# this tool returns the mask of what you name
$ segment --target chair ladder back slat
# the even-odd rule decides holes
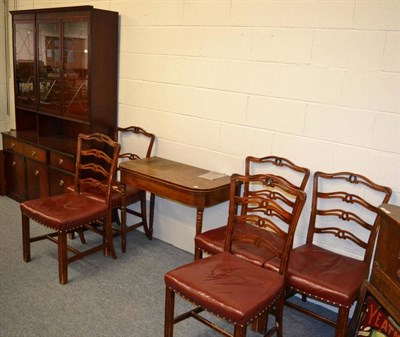
[[[299,173],[303,176],[301,180],[300,184],[294,184],[283,177],[289,184],[302,190],[304,190],[308,181],[310,174],[310,170],[307,168],[299,166],[295,164],[291,161],[285,158],[277,156],[271,155],[273,156],[267,156],[259,158],[251,156],[246,157],[245,164],[245,175],[253,174],[252,167],[254,163],[258,163],[262,164],[269,163],[277,167],[285,167],[291,170]]]
[[[293,241],[294,231],[296,226],[305,201],[306,196],[304,192],[289,185],[280,177],[273,175],[266,175],[262,174],[245,176],[234,174],[231,178],[231,184],[228,223],[225,245],[225,250],[231,251],[233,241],[237,241],[252,244],[258,247],[265,248],[284,261],[281,265],[280,271],[283,275],[286,271],[289,249]],[[280,250],[271,243],[268,236],[257,235],[253,233],[239,230],[235,232],[235,227],[242,223],[253,225],[270,233],[284,239],[284,245]],[[246,191],[246,189],[251,190],[253,183],[259,188],[263,184],[262,188],[256,191]],[[236,214],[239,208],[246,209],[245,213]],[[279,219],[286,224],[286,228],[282,228],[282,224],[275,221]],[[239,184],[243,184],[244,188],[239,190],[235,187]],[[284,194],[291,197],[278,197]],[[268,188],[274,192],[269,194]],[[237,193],[241,193],[238,197]]]
[[[111,196],[112,182],[116,172],[118,158],[120,150],[120,144],[114,141],[106,135],[97,133],[91,134],[78,134],[76,169],[75,173],[74,190],[80,192],[89,187],[90,190],[95,190],[98,197],[106,202],[110,207],[111,203]]]
[[[374,242],[376,238],[378,226],[378,216],[379,212],[378,207],[381,203],[389,201],[392,192],[390,188],[380,185],[374,183],[369,179],[359,174],[349,172],[327,173],[317,171],[314,175],[313,182],[313,191],[310,221],[307,237],[307,243],[312,243],[315,238],[315,234],[326,235],[332,235],[338,239],[349,240],[364,250],[364,261],[369,263],[371,259]],[[361,238],[359,233],[362,231],[366,232],[365,238]],[[367,200],[367,197],[374,198],[374,201]],[[321,220],[326,218],[326,224]],[[338,191],[333,189],[338,187]],[[335,220],[334,226],[331,224]]]

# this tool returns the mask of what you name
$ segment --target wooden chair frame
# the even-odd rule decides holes
[[[292,244],[296,226],[306,199],[305,193],[292,187],[279,177],[272,175],[263,175],[243,176],[235,174],[231,177],[229,212],[227,233],[225,242],[224,253],[217,254],[203,259],[196,260],[187,266],[194,271],[200,266],[218,259],[228,252],[233,260],[249,266],[260,271],[261,279],[257,280],[262,284],[266,283],[264,275],[281,275],[283,280],[287,267],[289,252]],[[268,316],[268,312],[274,308],[276,323],[268,332],[266,324],[257,326],[257,330],[265,336],[271,336],[276,333],[279,337],[283,336],[282,324],[284,299],[283,294],[284,282],[281,294],[269,303],[269,306],[250,319],[244,324],[238,324],[205,306],[201,305],[187,295],[181,293],[168,284],[170,277],[168,272],[165,278],[166,282],[165,327],[165,337],[173,337],[173,325],[187,318],[192,317],[225,336],[246,337],[247,326],[260,318]],[[236,256],[231,253],[232,243],[237,240],[249,242],[269,250],[280,260],[279,273],[255,265]],[[234,227],[238,224],[243,222],[251,224],[285,237],[285,245],[280,252],[270,242],[262,237],[256,237],[243,233],[235,234]],[[204,310],[209,311],[232,322],[234,326],[233,335],[211,321],[199,315]],[[174,317],[175,294],[178,294],[194,304],[196,308]],[[282,230],[273,222],[274,217],[288,224],[287,233]],[[260,183],[264,185],[261,189],[250,190],[250,183]],[[212,298],[213,292],[211,294],[205,293],[205,297]],[[287,210],[282,204],[291,207],[292,211]],[[184,285],[183,288],[190,289],[189,285]],[[244,283],[247,275],[243,275]],[[235,279],[235,283],[242,282]]]
[[[307,236],[306,244],[312,245],[316,245],[314,242],[316,235],[327,235],[338,240],[348,240],[364,250],[363,261],[368,265],[370,265],[379,226],[378,207],[381,203],[388,203],[392,192],[390,188],[376,184],[364,176],[350,172],[327,173],[319,172],[315,172],[313,179],[313,191],[310,221]],[[338,308],[337,321],[330,320],[300,305],[297,305],[287,300],[286,305],[310,316],[336,328],[336,337],[344,337],[346,333],[350,308],[323,298],[319,295],[312,294],[308,292],[293,288],[289,285],[287,289],[287,293],[286,297],[289,298],[297,293],[301,294],[304,302],[308,296],[314,299],[334,306]],[[320,189],[320,185],[328,180],[333,181],[340,181],[351,186],[361,185],[381,195],[382,199],[374,205],[357,195],[347,191],[333,191],[325,192]],[[353,210],[345,210],[337,208],[328,209],[319,207],[321,201],[331,199],[339,200],[346,205],[356,205],[367,211],[376,214],[375,220],[371,224],[364,220],[360,214],[356,214]],[[341,227],[341,223],[351,222],[370,232],[369,236],[367,240],[363,240],[352,232]],[[332,217],[337,218],[337,225],[325,227],[319,225],[318,217]],[[290,275],[290,263],[288,272]]]
[[[117,234],[121,234],[121,248],[122,252],[126,253],[126,237],[127,233],[140,227],[143,227],[145,233],[150,241],[152,238],[152,226],[148,227],[146,205],[146,190],[135,191],[133,195],[130,192],[130,187],[119,181],[119,186],[121,193],[118,201],[113,203],[113,220],[117,223],[118,227],[112,227]],[[129,134],[148,138],[148,146],[146,151],[145,158],[150,158],[155,140],[155,135],[138,126],[130,126],[128,127],[116,127],[114,139],[117,141],[121,138],[121,135]],[[135,160],[143,158],[136,153],[123,151],[125,152],[119,154],[119,161],[124,160]],[[149,211],[150,221],[152,225],[154,218],[155,196],[152,192],[150,195],[150,209]],[[141,220],[134,224],[127,226],[127,214],[130,214],[140,218]],[[140,201],[140,212],[130,208],[128,206],[136,203]],[[121,220],[118,214],[118,209],[121,209]]]
[[[46,239],[58,244],[59,282],[65,285],[68,281],[68,264],[98,251],[103,250],[105,256],[111,255],[115,260],[116,256],[112,239],[111,220],[111,195],[114,177],[117,165],[117,160],[121,145],[105,135],[97,133],[88,135],[78,134],[77,155],[75,167],[74,189],[61,195],[50,196],[34,200],[29,200],[21,204],[23,245],[23,260],[28,263],[31,259],[30,243]],[[88,207],[93,206],[102,211],[99,215],[92,212],[91,218],[86,218],[80,222],[78,213],[75,224],[65,229],[52,222],[55,221],[62,222],[64,217],[57,212],[57,207],[62,208],[72,197],[75,201],[86,202]],[[68,234],[84,229],[91,230],[103,236],[102,243],[91,248],[81,251],[69,246],[67,242]],[[57,230],[54,232],[30,238],[30,218],[45,226]],[[97,191],[95,196],[86,193],[87,189],[92,189]],[[96,141],[102,148],[92,148],[91,146]],[[103,231],[99,230],[97,224],[103,224]],[[99,162],[104,162],[108,167],[103,167]],[[52,212],[47,219],[46,211]],[[68,252],[74,253],[68,258]],[[51,214],[56,215],[56,219],[52,218]],[[71,212],[67,208],[64,212]],[[88,177],[88,172],[92,173]],[[107,151],[104,147],[108,147]]]
[[[273,155],[269,156],[261,157],[247,156],[245,160],[245,175],[255,175],[254,166],[259,165],[271,167],[278,169],[283,172],[286,168],[290,173],[298,173],[300,182],[299,183],[295,183],[284,177],[282,173],[278,175],[290,186],[304,191],[308,181],[310,174],[310,170],[307,168],[299,166],[295,164],[291,161],[285,158]],[[195,239],[195,260],[202,258],[204,252],[208,255],[212,255],[214,253],[207,250],[203,250],[199,245],[196,245],[196,237]],[[218,232],[217,236],[222,236],[226,231],[227,226],[224,226],[211,230],[207,233]],[[214,239],[205,239],[207,234],[200,234],[197,238],[203,237],[205,240],[212,240]],[[221,252],[223,249],[222,243],[221,245]],[[219,243],[214,242],[215,246]]]

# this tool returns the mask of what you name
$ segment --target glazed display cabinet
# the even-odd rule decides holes
[[[12,11],[13,39],[14,92],[15,96],[15,119],[16,129],[2,133],[5,189],[7,195],[16,200],[21,201],[46,195],[62,193],[73,181],[77,134],[98,132],[113,136],[117,120],[118,13],[110,11],[96,9],[91,6],[73,7]]]

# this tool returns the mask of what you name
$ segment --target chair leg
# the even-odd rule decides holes
[[[109,215],[106,220],[105,219],[103,227],[104,225],[105,238],[103,236],[103,243],[105,239],[105,255],[108,256],[111,254],[112,258],[115,259],[117,258],[113,242],[112,233],[112,227],[111,218]]]
[[[84,235],[83,228],[82,228],[78,230],[78,234],[81,242],[82,244],[86,244],[86,240]]]
[[[30,221],[29,217],[23,214],[22,215],[22,229],[23,249],[23,260],[28,263],[31,259],[30,244],[30,226],[29,221]]]
[[[164,337],[173,337],[174,315],[175,296],[175,292],[169,288],[167,287],[166,286],[165,301],[165,311],[164,332]]]
[[[202,258],[203,256],[203,252],[200,248],[196,247],[195,246],[195,251],[194,260],[197,260]]]
[[[258,317],[257,319],[253,321],[252,326],[252,330],[259,333],[265,333],[267,330],[268,326],[268,316],[269,318],[268,312],[266,312]]]
[[[277,330],[277,337],[283,337],[283,312],[285,300],[285,298],[284,294],[282,294],[276,305],[275,322]]]
[[[58,232],[58,254],[59,276],[59,282],[64,285],[68,282],[68,263],[67,242],[67,234],[64,232]]]
[[[246,337],[247,331],[247,326],[236,325],[235,324],[234,329],[233,337]]]
[[[112,211],[112,223],[115,222],[116,222],[118,226],[121,226],[121,224],[118,212],[118,208],[113,208]]]
[[[337,319],[336,332],[335,337],[345,337],[348,324],[349,310],[348,308],[340,307],[339,306],[339,310]]]
[[[125,202],[122,202],[121,207],[121,220],[120,224],[121,230],[121,249],[124,254],[126,251],[126,240],[127,226],[126,228],[127,218],[126,206]]]

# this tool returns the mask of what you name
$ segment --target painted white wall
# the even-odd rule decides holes
[[[86,1],[97,8],[119,11],[120,17],[119,126],[138,125],[158,135],[154,155],[229,174],[244,171],[244,158],[248,155],[262,156],[273,154],[285,157],[300,165],[327,172],[352,171],[365,175],[377,183],[390,186],[394,192],[391,202],[400,205],[400,2],[383,0],[305,1],[233,0],[168,0],[160,1],[140,0]],[[193,251],[195,210],[168,200],[157,198],[154,236],[186,250]],[[206,210],[203,229],[207,229],[226,224],[227,203]],[[78,1],[63,1],[15,0],[15,9],[83,5]],[[300,221],[295,244],[303,243],[308,222],[308,203]],[[306,190],[311,196],[311,183]]]

